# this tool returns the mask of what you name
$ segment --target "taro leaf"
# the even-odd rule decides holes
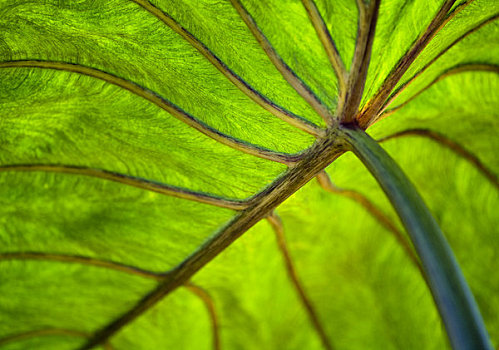
[[[494,0],[441,1],[407,0],[381,1],[377,18],[368,11],[380,3],[348,0],[285,1],[145,0],[0,0],[0,251],[0,349],[148,349],[440,349],[448,347],[446,336],[413,252],[393,210],[371,176],[350,152],[343,155],[315,180],[308,181],[328,163],[312,150],[315,139],[323,140],[327,124],[332,131],[343,109],[347,120],[355,117],[401,165],[423,196],[449,240],[480,307],[494,345],[499,345],[498,205],[498,104],[499,78],[498,2]],[[331,161],[342,152],[332,145],[326,152]],[[264,217],[297,189],[270,217]],[[308,175],[291,181],[289,174],[304,174]],[[362,49],[372,44],[372,54]]]

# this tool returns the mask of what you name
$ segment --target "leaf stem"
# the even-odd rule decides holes
[[[376,179],[388,197],[398,214],[412,241],[421,260],[432,294],[445,326],[453,349],[459,350],[480,349],[492,349],[488,334],[476,303],[450,247],[443,234],[414,186],[391,157],[369,136],[359,128],[346,125],[342,130],[351,149],[364,164]]]

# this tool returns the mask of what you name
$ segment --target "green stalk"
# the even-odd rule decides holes
[[[356,127],[345,126],[341,129],[351,149],[364,164],[376,179],[391,202],[408,233],[420,258],[432,294],[444,324],[453,349],[464,350],[493,349],[478,307],[461,271],[454,255],[443,234],[414,186],[391,157],[368,135],[362,130]]]

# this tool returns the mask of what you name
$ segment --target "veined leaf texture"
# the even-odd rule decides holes
[[[496,0],[429,1],[417,0],[119,0],[0,0],[0,349],[74,350],[227,349],[448,349],[447,337],[420,269],[420,263],[393,209],[371,175],[334,135],[341,122],[357,122],[392,155],[420,191],[452,247],[475,296],[494,345],[499,346],[498,208],[499,46],[498,22],[499,4]]]

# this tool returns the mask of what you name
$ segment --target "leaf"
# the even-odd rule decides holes
[[[315,181],[311,178],[342,153],[342,146],[324,130],[335,130],[338,118],[357,121],[394,157],[418,188],[449,240],[480,307],[493,343],[499,344],[499,278],[495,272],[497,253],[498,163],[498,22],[499,4],[491,0],[445,1],[381,1],[378,14],[362,1],[229,1],[197,0],[24,1],[2,0],[0,4],[0,243],[0,349],[77,349],[96,345],[102,349],[378,349],[440,349],[448,347],[445,333],[411,246],[393,210],[372,177],[351,153],[342,154]],[[358,23],[362,32],[356,49]],[[329,144],[314,141],[330,138]],[[278,205],[275,215],[265,218]]]

